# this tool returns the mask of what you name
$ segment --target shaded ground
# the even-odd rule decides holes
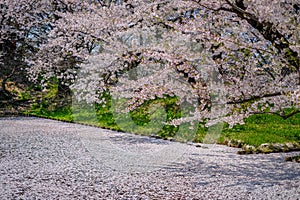
[[[236,155],[237,149],[216,145],[202,145],[201,147],[123,133],[118,133],[97,128],[36,118],[16,117],[12,118],[0,118],[0,199],[154,199],[300,199],[300,163],[286,162],[284,157],[297,154],[299,152],[289,153],[242,155]]]

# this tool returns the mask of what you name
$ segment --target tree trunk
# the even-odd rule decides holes
[[[13,99],[12,98],[12,94],[8,91],[6,87],[7,80],[6,78],[2,80],[1,87],[0,95],[1,95],[0,99],[5,100]]]

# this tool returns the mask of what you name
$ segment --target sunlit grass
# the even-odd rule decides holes
[[[245,120],[247,124],[243,125],[236,125],[234,128],[230,129],[226,126],[221,133],[226,137],[232,139],[241,140],[248,144],[252,145],[257,146],[263,143],[282,143],[295,141],[300,143],[300,114],[297,114],[285,120],[278,116],[267,114],[262,114],[258,115],[254,115]]]
[[[124,118],[116,122],[116,118],[111,109],[110,98],[108,94],[106,97],[108,101],[107,105],[86,105],[80,104],[79,108],[75,106],[62,107],[50,111],[46,108],[50,107],[45,105],[34,106],[29,113],[35,115],[55,119],[72,122],[82,123],[119,131],[124,131],[136,134],[145,135],[155,135],[162,138],[175,138],[180,141],[184,141],[205,142],[204,139],[207,135],[208,129],[200,126],[195,134],[189,134],[189,129],[187,127],[185,133],[178,133],[179,128],[171,125],[165,125],[159,128],[158,132],[155,126],[147,126],[151,121],[150,119],[149,108],[153,103],[161,105],[165,108],[166,116],[166,120],[168,121],[181,116],[180,109],[176,104],[176,98],[172,98],[158,99],[153,101],[149,101],[145,103],[139,108],[133,111],[128,115],[130,123],[128,123],[128,119]],[[215,142],[224,143],[225,140],[240,140],[247,144],[258,146],[263,143],[273,143],[300,142],[300,113],[299,113],[285,120],[278,116],[267,114],[254,115],[244,120],[246,121],[245,125],[237,125],[230,129],[226,124],[224,125],[221,133]],[[183,137],[185,138],[179,138],[178,136]]]

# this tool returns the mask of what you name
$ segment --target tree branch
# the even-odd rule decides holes
[[[297,111],[294,111],[286,115],[278,113],[279,112],[252,112],[249,114],[271,114],[276,115],[280,117],[285,120],[297,114],[298,113],[300,113],[300,110],[295,110]]]
[[[230,7],[231,8],[225,7],[223,5],[218,8],[212,8],[206,5],[205,5],[200,1],[192,0],[197,3],[201,6],[205,8],[216,12],[219,11],[224,11],[232,13],[234,13],[239,17],[244,20],[245,20],[254,28],[259,31],[266,40],[270,41],[279,52],[284,54],[285,57],[289,65],[293,66],[299,73],[300,75],[300,58],[297,52],[290,48],[290,45],[286,38],[275,28],[273,23],[268,21],[264,21],[260,22],[258,18],[253,14],[246,11],[245,12],[246,7],[244,5],[243,0],[236,0],[236,4],[233,3],[229,0],[225,0],[225,1]],[[300,84],[300,79],[299,82]]]
[[[282,34],[274,27],[273,23],[268,21],[262,21],[261,23],[257,17],[234,4],[229,1],[230,0],[224,0],[232,7],[229,9],[224,7],[220,10],[228,11],[234,13],[242,19],[246,20],[250,25],[261,33],[264,38],[272,43],[279,52],[283,52],[287,60],[290,65],[295,67],[298,72],[300,69],[300,60],[299,56],[297,52],[291,49],[289,43],[283,34]]]
[[[236,100],[230,101],[225,104],[228,104],[230,105],[235,104],[239,104],[246,103],[252,101],[258,100],[262,98],[265,98],[279,96],[283,94],[281,92],[277,92],[275,93],[267,94],[259,96],[252,96],[251,98]]]

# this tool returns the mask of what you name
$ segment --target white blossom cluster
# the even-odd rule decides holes
[[[102,92],[107,91],[117,98],[124,98],[128,100],[126,111],[133,110],[149,99],[162,98],[169,96],[179,97],[179,105],[187,102],[193,108],[190,115],[173,121],[175,125],[188,121],[199,121],[208,119],[208,125],[223,121],[230,124],[243,123],[243,119],[254,113],[272,113],[287,117],[299,112],[300,99],[300,45],[300,3],[295,0],[214,0],[201,1],[193,0],[163,0],[151,1],[147,0],[107,1],[55,0],[46,1],[24,0],[13,1],[1,0],[1,10],[5,12],[1,27],[1,41],[8,40],[8,36],[13,33],[17,35],[28,34],[24,37],[27,41],[33,29],[40,27],[42,23],[50,28],[44,33],[36,31],[39,41],[36,45],[37,52],[26,58],[29,64],[28,70],[32,81],[42,75],[45,80],[55,76],[70,85],[76,97],[89,103],[105,101],[98,98]],[[293,113],[286,113],[285,108],[294,108]]]

